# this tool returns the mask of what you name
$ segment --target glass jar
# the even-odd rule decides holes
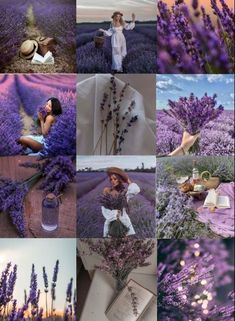
[[[50,232],[55,230],[58,228],[59,210],[59,202],[55,194],[51,193],[50,193],[46,195],[42,202],[42,216],[41,225],[44,230]]]

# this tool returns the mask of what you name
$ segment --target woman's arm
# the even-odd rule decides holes
[[[99,31],[104,33],[105,36],[112,36],[113,32],[112,28],[111,28],[107,30],[101,29],[99,29]]]
[[[129,30],[131,30],[135,28],[135,15],[136,14],[132,13],[132,21],[130,23],[126,23],[124,27],[124,29]]]
[[[200,135],[200,133],[199,133],[195,135],[190,135],[188,132],[184,131],[182,139],[181,145],[174,150],[174,151],[169,154],[169,156],[181,156],[187,154],[188,151],[194,144],[199,137]]]
[[[54,117],[50,115],[48,117],[47,115],[45,122],[44,121],[42,118],[39,118],[40,120],[41,131],[43,136],[45,137],[48,134],[51,127],[54,121]]]
[[[129,199],[133,197],[139,193],[140,191],[140,190],[139,186],[135,183],[131,182],[129,178],[128,181],[128,185],[129,183],[126,195],[127,197],[127,201],[129,201]]]
[[[116,220],[119,215],[120,215],[118,210],[112,210],[108,209],[103,206],[101,206],[102,213],[105,219],[110,222]]]

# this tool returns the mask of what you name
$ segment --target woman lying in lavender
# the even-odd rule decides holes
[[[18,141],[23,147],[31,149],[33,152],[37,152],[42,150],[44,146],[45,140],[51,128],[55,122],[56,120],[56,116],[62,114],[62,109],[60,101],[56,98],[52,97],[47,100],[45,107],[43,107],[42,111],[38,112],[38,118],[37,122],[39,126],[39,135],[28,135],[20,137],[19,141]]]
[[[140,188],[136,183],[132,183],[129,178],[127,174],[122,170],[115,167],[111,167],[106,170],[112,187],[105,187],[102,195],[100,198],[102,213],[105,219],[103,234],[104,237],[122,237],[136,234],[128,215],[129,209],[128,203],[129,199],[133,197],[140,192]],[[127,188],[124,184],[128,184]]]

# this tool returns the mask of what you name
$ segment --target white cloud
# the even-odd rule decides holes
[[[158,88],[160,92],[169,91],[182,91],[182,89],[175,84],[174,84],[172,79],[168,78],[170,79],[164,80],[157,80],[157,85],[156,83],[157,90]]]
[[[234,93],[230,93],[230,96],[233,100],[234,98]]]
[[[203,75],[196,74],[194,75],[182,75],[178,74],[180,75],[175,75],[176,78],[188,81],[197,82],[205,76]]]
[[[211,74],[213,75],[208,75],[206,76],[208,81],[208,82],[212,83],[215,82],[222,81],[224,78],[222,74],[217,74],[219,75]]]
[[[228,78],[225,80],[226,84],[233,83],[234,83],[234,78]]]

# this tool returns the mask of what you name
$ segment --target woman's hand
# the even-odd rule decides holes
[[[118,210],[117,213],[116,218],[119,219],[121,215],[121,210]]]
[[[199,137],[200,135],[200,133],[194,135],[190,135],[188,132],[184,131],[182,140],[181,145],[181,149],[182,147],[185,153],[188,152],[188,151],[194,144]]]
[[[38,119],[41,121],[43,121],[43,116],[41,112],[38,112]]]
[[[135,22],[135,19],[136,17],[134,13],[132,13],[132,22]]]

